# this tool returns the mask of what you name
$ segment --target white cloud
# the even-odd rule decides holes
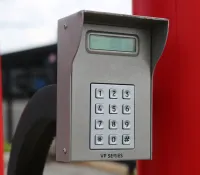
[[[99,1],[91,0],[28,0],[2,0],[0,3],[0,49],[1,53],[33,47],[47,44],[56,42],[56,38],[57,20],[70,14],[83,9],[88,10],[92,10],[108,12],[122,13],[127,14],[131,14],[131,0],[103,0]]]

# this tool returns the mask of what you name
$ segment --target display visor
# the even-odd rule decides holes
[[[133,54],[137,52],[137,42],[136,37],[129,36],[123,35],[116,35],[102,34],[98,34],[92,33],[90,34],[89,35],[89,49],[92,50],[101,51],[116,52],[129,53],[133,53]]]

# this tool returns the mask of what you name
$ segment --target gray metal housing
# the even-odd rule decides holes
[[[151,132],[151,123],[152,119],[151,112],[151,104],[152,102],[151,95],[153,71],[165,47],[168,31],[168,19],[115,14],[87,11],[80,11],[70,16],[63,18],[58,21],[58,56],[57,89],[57,122],[56,145],[56,159],[63,162],[76,161],[105,160],[118,160],[115,158],[101,158],[100,154],[124,154],[119,160],[152,159]],[[135,124],[136,130],[135,149],[131,150],[90,150],[89,145],[89,140],[90,98],[90,82],[99,83],[136,84],[136,114]],[[92,29],[99,31],[112,31],[120,33],[138,34],[143,40],[140,44],[140,53],[136,59],[132,57],[126,58],[122,56],[118,56],[94,54],[88,53],[85,47],[85,39],[87,31]]]

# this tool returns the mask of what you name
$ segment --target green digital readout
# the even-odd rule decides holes
[[[95,34],[95,33],[89,35],[89,48],[90,50],[114,52],[132,53],[136,53],[137,51],[137,45],[136,38],[134,37],[118,35],[113,35]]]

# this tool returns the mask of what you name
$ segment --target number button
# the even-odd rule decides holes
[[[110,135],[109,138],[109,144],[112,145],[116,145],[117,143],[117,136],[115,135]]]
[[[109,120],[109,129],[117,129],[117,121],[113,120]]]
[[[118,98],[117,94],[117,90],[115,89],[110,89],[109,93],[109,97],[112,99],[117,99]]]
[[[131,92],[128,90],[123,90],[122,97],[124,99],[130,99],[131,97]]]
[[[103,89],[100,89],[96,88],[96,93],[95,91],[96,95],[96,99],[97,98],[101,99],[104,98],[104,93]]]
[[[95,112],[98,114],[103,114],[104,112],[104,108],[103,104],[96,104],[95,107],[96,105]]]
[[[118,112],[117,106],[115,105],[110,105],[109,109],[109,113],[112,114],[117,114]]]
[[[123,136],[122,141],[123,145],[130,145],[131,141],[130,135],[123,135],[122,138]]]
[[[103,135],[96,135],[95,138],[95,144],[98,145],[103,145]]]
[[[95,128],[98,129],[103,129],[104,127],[104,122],[101,120],[95,120]]]
[[[124,120],[122,126],[122,128],[126,130],[130,129],[131,125],[129,120]]]
[[[128,105],[123,105],[122,110],[123,114],[130,114],[131,112],[131,107]]]

